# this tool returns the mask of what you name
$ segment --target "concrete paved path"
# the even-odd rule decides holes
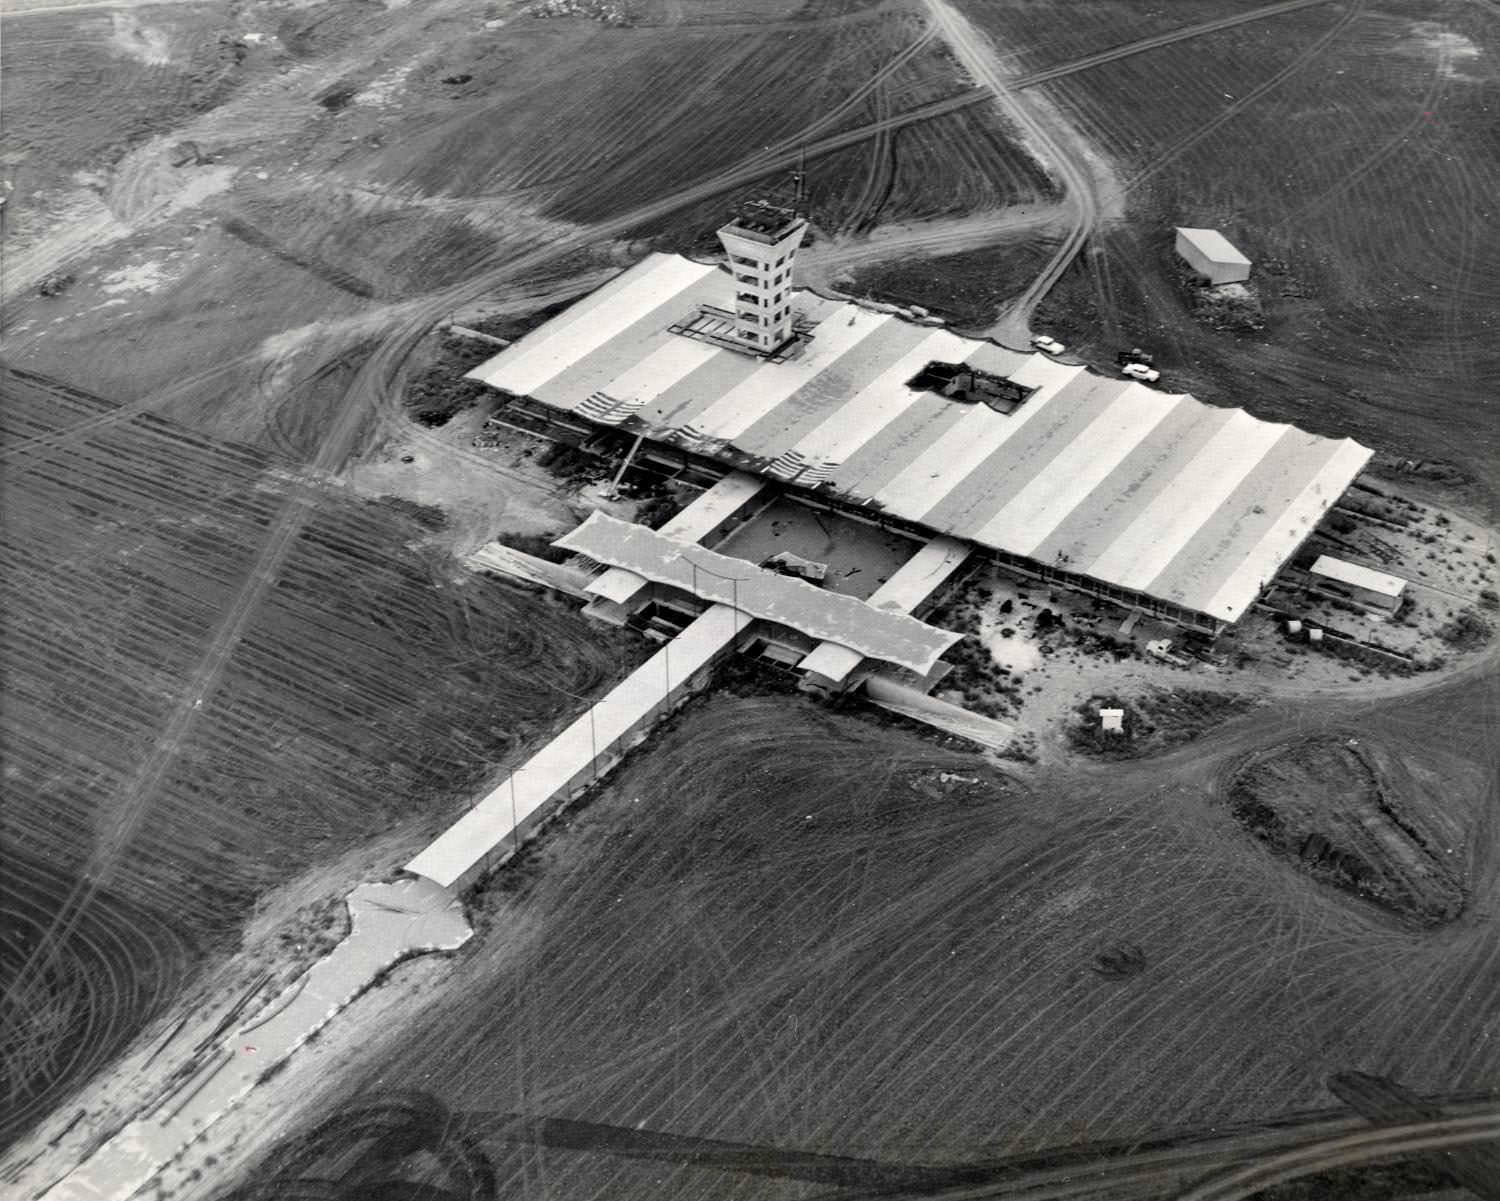
[[[89,1158],[43,1193],[45,1201],[121,1201],[135,1193],[256,1086],[259,1079],[293,1052],[394,963],[415,954],[460,948],[473,934],[454,895],[428,880],[404,880],[394,883],[360,885],[348,897],[351,931],[332,951],[235,1032],[155,1110],[130,1123]]]

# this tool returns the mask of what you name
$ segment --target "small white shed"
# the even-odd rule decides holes
[[[1400,607],[1407,582],[1402,578],[1328,555],[1321,555],[1310,569],[1312,575],[1322,581],[1332,582],[1337,589],[1364,606],[1385,612],[1394,612]]]
[[[1250,277],[1251,261],[1237,249],[1218,230],[1176,227],[1175,250],[1197,273],[1205,277],[1214,285],[1242,282]]]
[[[1124,710],[1117,708],[1100,708],[1099,712],[1102,730],[1106,733],[1113,734],[1123,734],[1123,726]]]

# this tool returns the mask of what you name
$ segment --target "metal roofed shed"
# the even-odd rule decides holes
[[[1218,230],[1176,227],[1175,252],[1199,274],[1207,278],[1211,284],[1218,285],[1246,281],[1250,276],[1251,262]]]
[[[905,321],[896,315],[798,289],[793,303],[809,336],[796,359],[763,359],[670,332],[686,312],[732,297],[735,282],[726,269],[654,253],[467,375],[511,395],[506,414],[549,436],[575,437],[601,428],[584,410],[593,397],[624,404],[630,411],[614,429],[644,436],[675,462],[712,462],[808,490],[832,508],[878,520],[915,537],[948,536],[975,544],[1006,565],[1208,632],[1240,618],[1368,462],[1370,450],[1349,439],[1332,439],[1064,363]],[[1025,401],[1008,413],[911,384],[932,363],[961,364],[1025,389]]]
[[[1387,612],[1393,612],[1399,608],[1407,583],[1404,579],[1372,568],[1322,554],[1310,568],[1311,575],[1334,583],[1337,589],[1361,604]]]

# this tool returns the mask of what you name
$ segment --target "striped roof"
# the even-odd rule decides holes
[[[944,534],[1024,557],[1226,621],[1236,621],[1370,458],[1368,449],[1149,387],[903,320],[897,316],[799,291],[795,306],[815,328],[800,357],[770,362],[670,331],[703,305],[733,304],[732,280],[722,268],[655,253],[468,374],[492,386],[730,462],[746,470],[821,489]],[[1036,390],[1010,415],[906,386],[932,360],[966,363]]]

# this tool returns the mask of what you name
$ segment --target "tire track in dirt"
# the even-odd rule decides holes
[[[1237,1201],[1275,1185],[1315,1173],[1434,1150],[1476,1145],[1500,1139],[1500,1105],[1489,1113],[1457,1118],[1440,1118],[1380,1127],[1265,1156],[1252,1165],[1228,1171],[1180,1193],[1174,1201]]]
[[[341,267],[304,252],[299,252],[284,244],[274,235],[255,226],[242,218],[226,217],[219,222],[224,232],[251,246],[269,253],[275,258],[305,271],[338,289],[365,299],[375,299],[378,294],[374,285]]]
[[[5,1106],[0,1122],[0,1147],[6,1146],[42,1114],[57,1104],[66,1090],[101,1069],[145,1022],[169,1000],[184,979],[194,952],[175,931],[122,898],[112,897],[109,905],[97,907],[74,932],[68,944],[28,989],[9,996],[0,1015],[0,1062],[3,1066]],[[8,978],[32,941],[45,936],[55,898],[66,890],[65,875],[11,843],[0,893],[0,922],[7,934],[0,942],[0,972]]]
[[[1348,0],[1338,20],[1287,64],[1245,95],[1237,99],[1204,125],[1183,137],[1147,162],[1142,168],[1124,182],[1123,187],[1128,192],[1133,190],[1293,76],[1315,62],[1366,8],[1369,0]]]
[[[863,232],[873,225],[880,209],[888,198],[895,174],[894,147],[894,135],[890,130],[881,129],[867,150],[868,168],[861,190],[841,224],[840,236]],[[877,122],[888,119],[890,112],[890,98],[885,88],[879,88],[874,95],[874,115]]]
[[[1030,109],[1014,96],[1014,83],[1006,78],[991,44],[946,0],[924,0],[924,6],[961,64],[975,82],[987,89],[1012,122],[1024,131],[1025,138],[1037,148],[1043,161],[1051,164],[1063,181],[1065,201],[1074,212],[1064,240],[1035,280],[1011,306],[991,334],[1014,345],[1028,346],[1031,316],[1037,305],[1075,258],[1100,218],[1100,196],[1076,146],[1066,148]]]
[[[1429,86],[1420,100],[1417,113],[1379,147],[1339,177],[1333,184],[1282,217],[1271,229],[1280,230],[1312,213],[1360,182],[1372,172],[1406,148],[1414,134],[1427,124],[1447,88],[1449,77],[1446,73],[1451,67],[1451,48],[1444,42]]]
[[[1013,89],[1047,82],[1138,54],[1230,28],[1330,2],[1332,0],[1286,0],[1282,2],[1226,17],[1185,26],[1080,58],[1053,68],[1046,68],[1016,77],[1010,84]]]

